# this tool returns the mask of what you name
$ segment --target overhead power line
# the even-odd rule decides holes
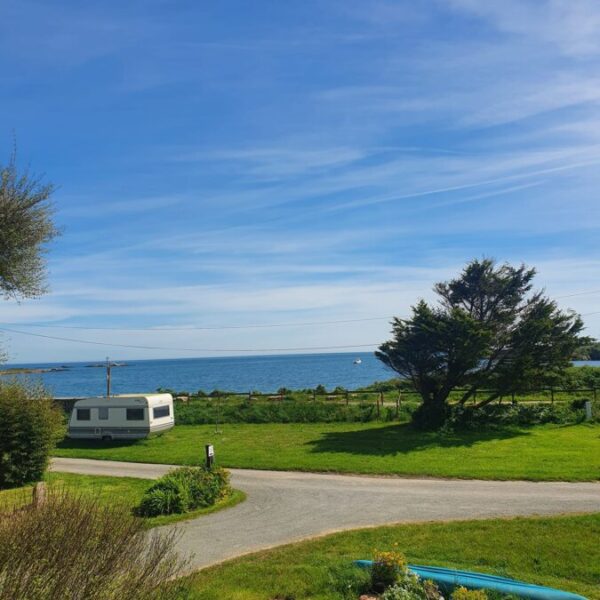
[[[570,294],[561,296],[556,296],[555,299],[560,299],[569,298],[573,297],[586,295],[599,294],[600,290],[590,290],[592,291],[587,291]]]
[[[232,348],[225,349],[221,348],[191,348],[136,345],[103,342],[47,335],[17,330],[10,328],[0,327],[1,331],[22,335],[67,342],[104,346],[134,349],[161,350],[192,352],[238,352],[242,353],[263,352],[307,351],[322,350],[347,349],[374,347],[381,343],[326,346],[301,347],[281,348],[254,348],[250,349]]]
[[[22,323],[4,322],[3,325],[23,327],[27,327],[95,331],[128,331],[161,332],[210,331],[254,329],[289,327],[300,327],[354,323],[387,320],[394,319],[393,315],[372,317],[304,322],[290,322],[263,324],[230,325],[174,327],[155,326],[151,327],[131,327],[63,325],[45,322],[39,323]],[[600,294],[600,290],[591,290],[560,296],[556,296],[555,299],[562,299],[586,295]],[[593,315],[597,313],[588,313],[581,316]]]
[[[258,324],[223,326],[200,326],[178,327],[164,327],[160,326],[152,327],[120,327],[112,326],[98,327],[67,325],[63,325],[43,323],[2,323],[5,325],[13,325],[31,327],[65,329],[74,329],[96,331],[131,331],[164,332],[201,331],[232,330],[262,328],[270,328],[340,324],[393,319],[393,316],[382,316],[380,317],[373,317],[324,321],[302,322],[275,323],[271,324]]]
[[[0,331],[21,335],[52,340],[108,347],[115,347],[133,349],[156,350],[161,350],[183,352],[205,352],[226,353],[281,352],[302,351],[333,350],[367,348],[378,347],[382,342],[362,344],[323,346],[297,347],[267,348],[194,348],[138,345],[94,341],[82,339],[48,335],[23,331],[5,327],[0,327]],[[587,316],[600,314],[600,310],[590,313],[586,313],[580,316]]]

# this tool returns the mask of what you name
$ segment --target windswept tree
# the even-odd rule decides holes
[[[385,364],[411,382],[422,398],[422,404],[413,416],[416,425],[425,428],[439,428],[449,415],[449,395],[458,388],[463,389],[457,401],[462,405],[476,398],[475,406],[480,407],[504,396],[531,386],[549,383],[568,367],[575,351],[586,340],[580,336],[584,324],[578,314],[559,310],[557,304],[540,291],[532,292],[535,270],[523,265],[517,268],[507,264],[499,265],[491,258],[469,262],[458,278],[435,285],[434,289],[440,300],[434,307],[422,301],[412,308],[412,317],[405,319],[393,318],[393,338],[379,347],[376,356]]]
[[[0,294],[7,298],[20,299],[38,297],[46,291],[46,268],[45,255],[47,244],[59,233],[53,222],[53,207],[50,199],[54,189],[53,184],[44,183],[41,178],[30,174],[27,170],[19,172],[16,163],[16,153],[13,152],[7,165],[0,167]]]

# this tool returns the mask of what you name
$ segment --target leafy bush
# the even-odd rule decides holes
[[[523,426],[552,423],[561,424],[582,422],[585,417],[583,405],[576,403],[571,404],[563,403],[550,404],[546,403],[540,403],[522,404],[517,403],[513,404],[491,404],[478,408],[467,406],[453,406],[446,422],[446,429],[474,429],[483,427],[512,425]]]
[[[451,596],[451,600],[487,600],[488,597],[486,592],[483,590],[469,590],[464,587],[457,587],[453,592]]]
[[[62,490],[50,490],[43,504],[0,514],[0,599],[26,598],[38,600],[73,599],[100,600],[174,600],[181,597],[183,583],[172,580],[181,574],[187,564],[179,559],[174,550],[175,538],[173,533],[167,534],[156,532],[148,536],[142,523],[123,506],[102,506],[89,497],[72,496]]]
[[[373,590],[382,590],[396,583],[407,571],[407,563],[404,555],[395,551],[387,551],[389,552],[377,551],[374,556],[371,568],[371,582]]]
[[[0,383],[0,488],[13,487],[40,480],[47,467],[51,450],[63,433],[63,413],[52,401],[44,390],[34,387],[30,388],[20,383],[12,382],[8,383]]]
[[[385,381],[376,381],[369,385],[358,389],[360,390],[369,391],[386,392],[399,390],[401,389],[412,390],[414,389],[411,383],[407,380],[397,378],[393,378]]]
[[[594,389],[592,388],[600,389],[600,368],[586,365],[586,366],[568,368],[561,376],[558,380],[556,386],[567,390],[572,389]]]
[[[175,470],[162,477],[149,487],[142,499],[137,511],[142,516],[149,517],[176,513],[179,514],[214,505],[218,501],[231,493],[229,482],[229,474],[226,470],[219,468],[208,469],[200,467],[183,467]]]
[[[181,514],[190,510],[190,500],[188,491],[180,480],[162,478],[145,492],[139,507],[139,514],[142,516],[152,516],[174,514]]]
[[[416,575],[409,572],[404,572],[395,584],[387,589],[381,597],[381,600],[444,600],[438,587],[430,580],[423,581]]]

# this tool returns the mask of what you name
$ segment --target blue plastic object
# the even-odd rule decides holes
[[[482,589],[493,590],[505,594],[512,594],[524,598],[534,600],[588,600],[582,596],[552,588],[531,584],[508,578],[480,573],[436,567],[408,564],[409,570],[423,579],[432,580],[441,587],[448,589],[461,586],[471,589]],[[370,568],[373,562],[369,560],[358,560],[353,563],[362,568]]]

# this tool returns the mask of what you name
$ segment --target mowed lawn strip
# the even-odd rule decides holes
[[[214,443],[217,463],[226,467],[284,470],[293,470],[489,479],[562,480],[579,481],[600,479],[600,424],[547,425],[524,428],[513,427],[490,431],[443,434],[417,432],[405,424],[375,423],[303,424],[224,424],[216,433],[214,425],[179,426],[160,436],[133,442],[105,442],[63,441],[55,452],[56,456],[67,457],[194,465],[203,462],[205,443]]]
[[[59,490],[65,490],[82,496],[94,498],[101,504],[119,505],[131,510],[138,506],[144,493],[154,481],[146,479],[57,473],[46,473],[45,479],[50,489]],[[226,508],[234,505],[245,499],[245,493],[235,489],[232,494],[213,506],[182,514],[167,515],[143,519],[148,527],[154,527],[192,518]],[[32,498],[32,486],[0,491],[0,509],[22,506],[30,502]]]
[[[200,600],[263,600],[267,598],[282,598],[331,600],[342,598],[332,590],[331,573],[335,567],[349,564],[355,559],[372,557],[374,549],[402,551],[411,563],[442,566],[495,574],[579,593],[591,599],[600,599],[600,514],[582,516],[453,522],[449,523],[405,525],[351,531],[258,553],[201,571],[193,576],[191,599]]]

